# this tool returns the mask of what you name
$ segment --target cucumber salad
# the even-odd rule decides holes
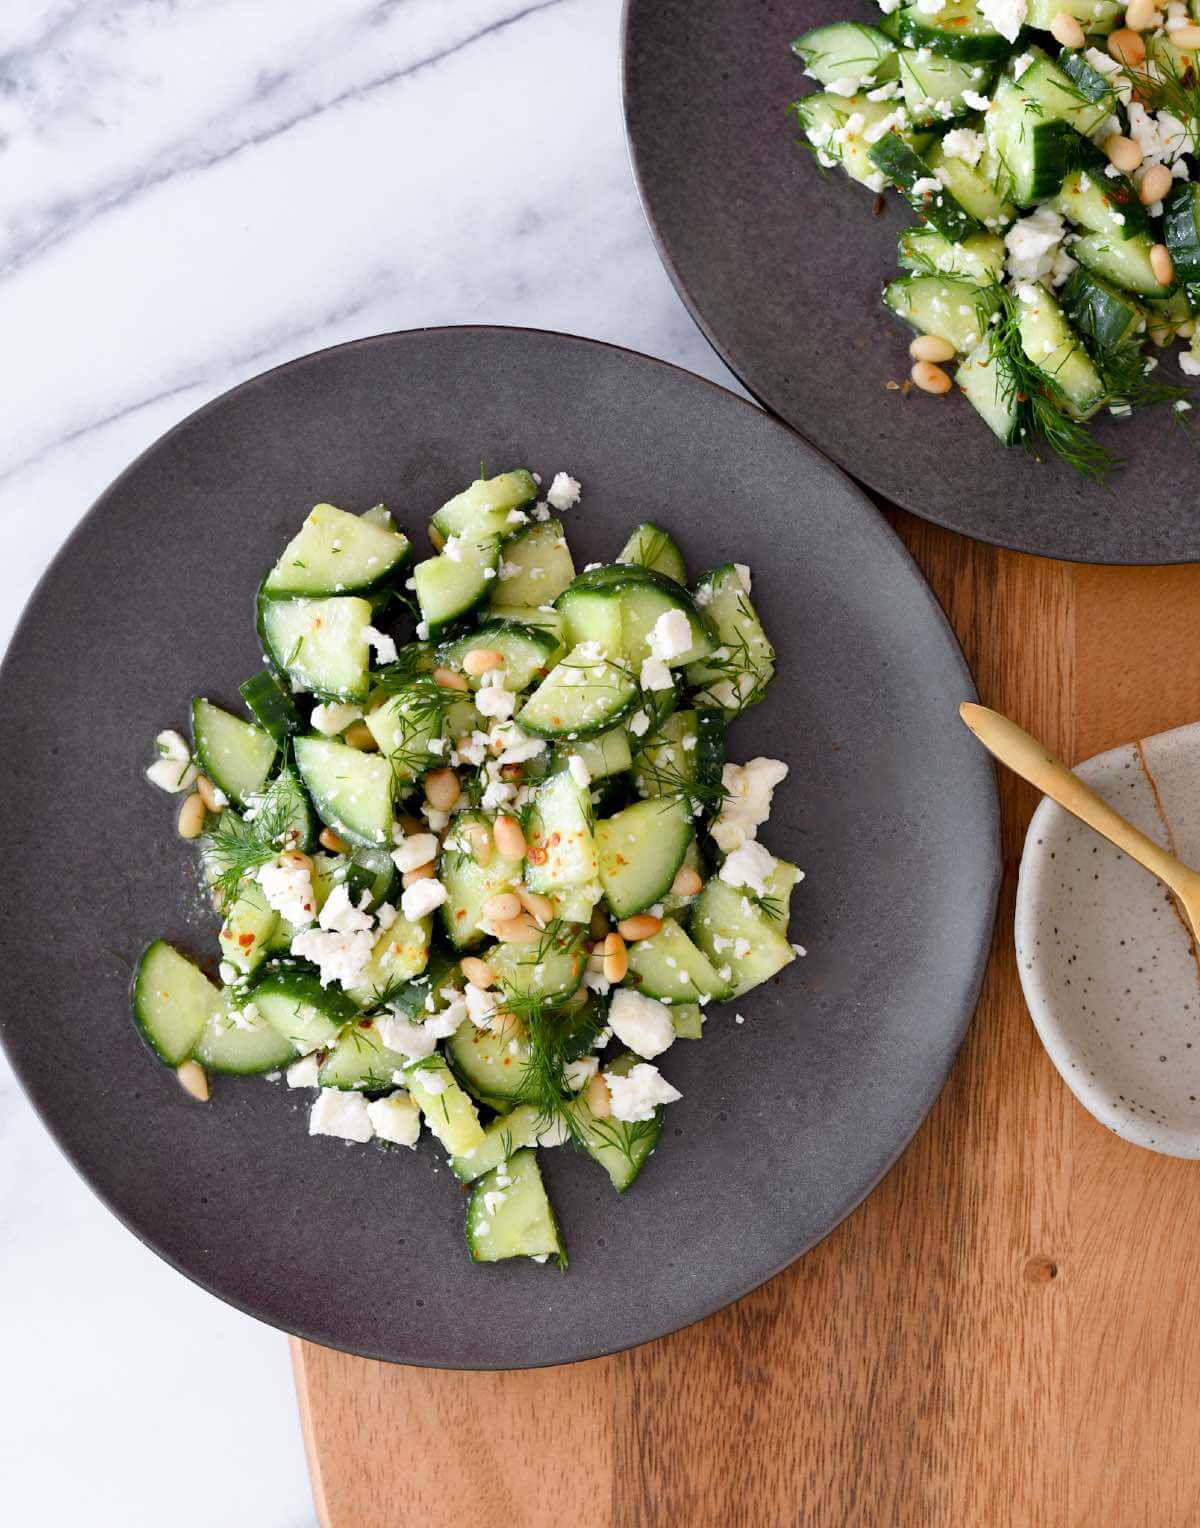
[[[846,21],[809,30],[791,45],[821,89],[792,104],[808,146],[822,167],[836,166],[877,195],[892,186],[907,200],[918,219],[898,239],[899,275],[884,287],[884,304],[913,328],[911,383],[928,393],[946,394],[955,383],[1002,444],[1055,455],[1090,477],[1101,478],[1121,460],[1092,436],[1085,422],[1104,409],[1120,418],[1150,404],[1170,404],[1181,419],[1191,408],[1188,385],[1166,375],[1156,351],[1185,340],[1174,361],[1184,379],[1200,376],[1200,184],[1200,0],[1134,0],[1125,8],[1114,0],[880,0],[877,25]]]
[[[732,562],[702,574],[691,587],[677,543],[656,524],[637,525],[613,563],[576,570],[559,517],[580,502],[580,484],[559,472],[542,498],[539,475],[519,469],[476,481],[436,511],[428,529],[436,554],[411,566],[411,544],[381,505],[360,515],[318,504],[261,583],[255,613],[265,665],[240,687],[247,715],[193,699],[190,742],[173,730],[160,733],[149,780],[182,798],[177,829],[198,845],[204,889],[221,916],[215,981],[163,939],[143,952],[132,986],[133,1017],[145,1040],[194,1098],[208,1100],[210,1074],[260,1075],[314,1092],[309,1133],[414,1148],[424,1123],[469,1191],[466,1242],[477,1263],[522,1256],[566,1265],[564,1242],[543,1183],[537,1150],[573,1143],[593,1158],[619,1192],[629,1188],[659,1140],[665,1106],[681,1097],[656,1063],[675,1041],[701,1039],[708,1004],[742,997],[804,952],[787,940],[789,894],[802,875],[757,840],[787,766],[773,758],[726,763],[726,728],[762,698],[774,674],[774,651],[752,605],[750,569]],[[398,622],[414,620],[415,634],[401,642]]]

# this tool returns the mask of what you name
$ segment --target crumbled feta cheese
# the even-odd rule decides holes
[[[429,1031],[423,1023],[414,1023],[404,1018],[388,1014],[375,1018],[375,1029],[384,1047],[415,1061],[426,1059],[436,1049],[437,1037]],[[403,1082],[403,1074],[397,1073],[393,1080]]]
[[[322,987],[335,980],[347,988],[360,981],[373,949],[372,918],[365,910],[371,893],[364,891],[358,908],[353,907],[344,883],[333,887],[320,913],[318,928],[306,929],[294,936],[291,943],[291,952],[318,965]]]
[[[286,854],[276,860],[260,867],[256,878],[270,907],[294,927],[303,927],[311,923],[315,915],[315,896],[311,878],[310,863],[305,857]]]
[[[768,879],[775,869],[777,861],[762,845],[749,839],[729,854],[722,865],[718,875],[721,880],[734,887],[746,887],[761,897],[766,894]]]
[[[675,1040],[674,1026],[667,1006],[632,989],[621,987],[613,994],[608,1015],[608,1021],[617,1037],[630,1049],[649,1059],[666,1050]]]
[[[955,128],[946,133],[942,141],[943,151],[947,156],[958,159],[972,167],[978,163],[986,145],[986,139],[983,133],[966,128]]]
[[[504,670],[494,670],[483,676],[480,688],[475,697],[476,710],[483,716],[506,719],[512,716],[516,706],[517,696],[503,687]]]
[[[823,87],[827,92],[847,98],[852,97],[857,93],[859,86],[858,77],[846,76],[834,80]]]
[[[1053,271],[1056,257],[1066,230],[1062,217],[1048,205],[1041,205],[1027,216],[1016,221],[1004,237],[1007,251],[1006,267],[1011,280],[1036,283]]]
[[[579,501],[581,494],[581,484],[567,473],[560,471],[555,474],[546,496],[550,506],[557,512],[564,512],[575,506]]]
[[[975,111],[987,111],[991,103],[987,95],[968,90],[964,90],[961,95],[965,105]]]
[[[186,741],[178,732],[169,729],[161,732],[155,737],[155,747],[159,757],[146,771],[146,775],[152,784],[169,793],[178,793],[189,789],[195,783],[198,773]]]
[[[627,1076],[623,1077],[611,1072],[604,1075],[610,1093],[612,1114],[615,1119],[632,1122],[652,1119],[658,1106],[676,1101],[682,1097],[681,1093],[666,1081],[656,1067],[645,1063],[639,1063],[631,1068]]]
[[[591,775],[585,760],[578,754],[572,753],[568,759],[568,770],[576,785],[585,790],[591,784]]]
[[[1018,80],[1035,62],[1035,55],[1030,52],[1025,52],[1013,60],[1011,66],[1013,79]]]
[[[599,1060],[593,1053],[566,1064],[563,1070],[563,1082],[568,1091],[577,1093],[581,1091],[599,1070]]]
[[[913,195],[923,196],[937,194],[942,190],[940,181],[933,177],[918,177],[909,189]]]
[[[752,589],[751,568],[746,564],[735,562],[733,566],[739,581],[745,593],[750,596]]]
[[[641,737],[648,731],[650,723],[649,717],[645,710],[638,709],[630,719],[627,725],[628,731],[636,737]]]
[[[367,1104],[367,1115],[377,1138],[414,1149],[417,1144],[421,1127],[420,1108],[407,1092],[397,1091],[384,1098],[377,1099]]]
[[[453,562],[461,562],[463,557],[463,541],[461,537],[452,534],[446,538],[440,554]]]
[[[640,673],[640,685],[643,690],[660,691],[673,688],[673,681],[670,670],[662,659],[652,656],[643,660]]]
[[[727,798],[718,817],[712,823],[711,834],[720,849],[728,853],[755,837],[758,826],[767,821],[771,808],[774,789],[787,776],[788,766],[781,761],[762,757],[751,759],[746,765],[726,764],[722,772],[722,782]]]
[[[489,1028],[498,1005],[498,998],[496,993],[489,989],[482,988],[468,981],[465,988],[465,1000],[468,1017],[477,1028]]]
[[[902,95],[902,87],[898,81],[891,81],[867,91],[867,99],[874,102],[894,99]]]
[[[374,651],[378,661],[382,664],[388,664],[396,662],[398,655],[395,641],[369,624],[364,630],[364,635],[370,648]]]
[[[435,859],[440,849],[439,839],[433,833],[416,833],[406,837],[403,841],[392,853],[391,857],[397,869],[403,874],[429,863]]]
[[[919,13],[927,15],[935,15],[945,8],[946,0],[916,0],[916,9]]]
[[[1200,376],[1200,354],[1190,350],[1190,352],[1181,352],[1178,358],[1180,368],[1185,375],[1192,376]]]
[[[309,1135],[327,1135],[361,1143],[371,1140],[374,1133],[365,1098],[360,1093],[332,1088],[323,1088],[312,1107],[309,1118]]]
[[[312,1053],[292,1063],[286,1070],[287,1086],[291,1089],[313,1088],[319,1086],[318,1077],[320,1063],[317,1054]]]
[[[410,922],[415,922],[424,917],[446,902],[449,894],[441,882],[433,878],[427,878],[415,882],[403,891],[401,902],[401,909],[404,917]]]
[[[687,652],[692,644],[691,626],[685,611],[673,607],[659,615],[648,636],[648,647],[651,655],[667,663]]]
[[[335,736],[341,733],[355,721],[363,716],[362,707],[338,702],[316,704],[313,708],[310,719],[312,727],[324,736]]]

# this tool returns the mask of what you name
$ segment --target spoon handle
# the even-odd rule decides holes
[[[1119,848],[1181,896],[1195,895],[1199,879],[1190,868],[1123,818],[1042,745],[1011,720],[990,709],[974,703],[964,702],[960,707],[960,716],[974,736],[1000,761]]]

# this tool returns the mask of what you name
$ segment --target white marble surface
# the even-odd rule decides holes
[[[182,416],[243,378],[301,353],[366,334],[426,324],[488,322],[540,325],[622,342],[729,382],[663,275],[641,216],[624,149],[619,92],[619,0],[25,0],[0,7],[0,324],[6,366],[0,417],[0,646],[47,562],[93,499],[133,456]],[[0,1429],[6,1520],[28,1526],[293,1528],[313,1521],[283,1337],[220,1305],[159,1262],[111,1219],[58,1155],[0,1059],[0,1306],[6,1313]]]

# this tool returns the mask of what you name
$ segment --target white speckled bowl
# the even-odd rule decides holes
[[[1159,881],[1047,798],[1034,814],[1025,844],[1016,905],[1015,934],[1019,973],[1030,1012],[1046,1050],[1076,1097],[1096,1118],[1123,1139],[1167,1155],[1200,1159],[1200,959],[1172,898]],[[1191,865],[1200,865],[1200,724],[1193,724],[1094,757],[1077,767],[1077,774],[1139,828]]]

